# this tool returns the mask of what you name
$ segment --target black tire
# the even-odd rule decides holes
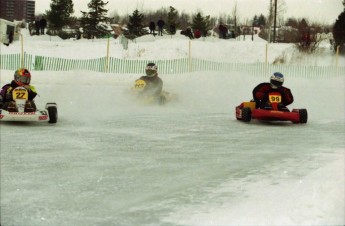
[[[246,107],[242,109],[242,121],[247,122],[251,121],[251,109],[248,107]]]
[[[58,118],[58,114],[57,109],[55,106],[50,106],[46,109],[48,110],[49,120],[48,122],[51,123],[56,123]]]
[[[299,109],[299,123],[307,123],[308,118],[308,114],[306,109]]]

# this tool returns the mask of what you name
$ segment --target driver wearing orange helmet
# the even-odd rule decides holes
[[[36,110],[36,106],[33,100],[36,97],[37,93],[34,86],[30,85],[31,78],[31,74],[28,70],[24,68],[19,68],[21,69],[16,70],[14,74],[14,80],[10,81],[12,82],[3,86],[0,92],[0,108],[1,108],[5,110],[9,110],[9,108],[13,109],[15,104],[14,104],[13,100],[12,93],[14,89],[21,86],[22,87],[26,88],[28,91],[28,100],[26,104],[26,107],[27,111],[34,111]]]

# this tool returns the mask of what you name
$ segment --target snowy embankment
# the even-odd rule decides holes
[[[335,66],[338,60],[338,66],[345,66],[345,57],[339,57],[337,61],[335,54],[330,48],[330,43],[326,40],[320,44],[319,49],[313,54],[299,53],[294,44],[274,43],[268,43],[255,35],[252,42],[251,36],[241,37],[234,39],[225,40],[214,37],[210,37],[191,40],[184,36],[178,33],[173,36],[166,35],[161,37],[159,36],[146,35],[129,42],[129,46],[128,50],[124,50],[118,39],[110,39],[109,44],[109,56],[117,58],[159,60],[183,58],[191,57],[222,62],[241,63],[252,63],[265,62],[267,57],[267,63],[277,62],[279,59],[283,59],[285,64],[320,66]],[[90,59],[103,57],[107,56],[108,39],[80,40],[62,40],[57,37],[45,36],[29,36],[27,30],[23,28],[24,51],[34,55],[76,59]],[[15,53],[21,53],[21,46],[19,40],[7,48],[3,47],[0,54]]]

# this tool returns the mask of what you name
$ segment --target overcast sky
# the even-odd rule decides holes
[[[136,8],[140,11],[156,10],[162,8],[168,8],[170,5],[180,12],[193,13],[200,11],[207,15],[218,16],[221,14],[226,14],[230,15],[237,1],[237,7],[238,15],[242,21],[247,18],[251,19],[254,15],[258,15],[262,14],[266,16],[268,13],[268,7],[271,0],[104,0],[104,2],[109,2],[106,7],[109,13],[116,11],[118,14],[123,15],[131,14]],[[305,18],[313,22],[328,23],[333,23],[344,8],[342,4],[342,0],[277,0],[280,1],[285,1],[286,11],[284,14],[284,18],[294,17],[297,18]],[[92,0],[73,0],[74,6],[75,16],[81,16],[80,10],[87,11],[87,4]],[[45,13],[45,11],[50,9],[51,0],[35,0],[36,4],[36,14]]]

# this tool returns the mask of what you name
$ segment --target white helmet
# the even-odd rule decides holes
[[[284,82],[284,78],[283,74],[279,73],[280,72],[275,72],[270,78],[270,83],[272,88],[276,89],[282,86]]]
[[[158,69],[156,65],[154,64],[156,63],[148,63],[145,70],[147,76],[149,77],[153,77],[157,75],[157,69]]]

